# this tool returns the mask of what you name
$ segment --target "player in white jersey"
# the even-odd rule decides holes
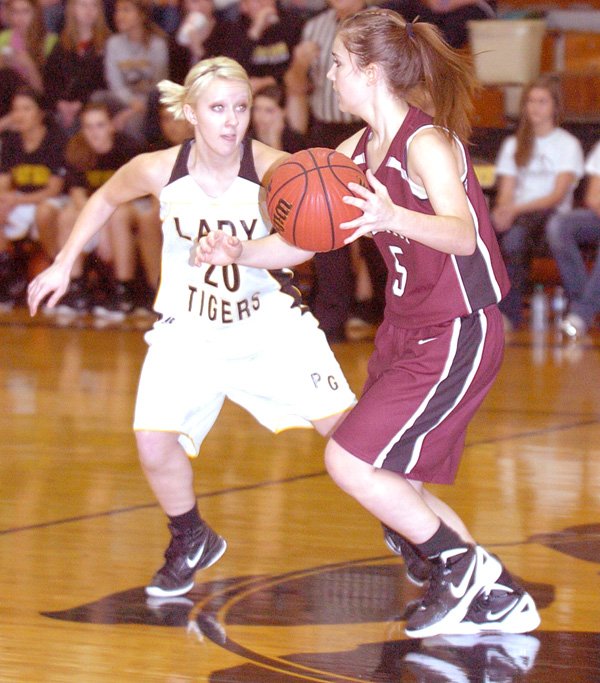
[[[251,90],[247,74],[237,62],[221,57],[199,62],[189,73],[183,86],[167,81],[159,83],[163,101],[177,117],[185,117],[194,127],[194,138],[176,147],[138,156],[124,166],[92,196],[81,213],[71,235],[52,265],[30,282],[28,296],[32,316],[45,298],[52,307],[66,291],[74,259],[120,204],[151,193],[160,199],[163,224],[162,274],[155,307],[161,318],[146,336],[149,347],[140,378],[135,411],[134,426],[141,464],[149,483],[168,519],[172,537],[165,554],[165,561],[145,590],[156,598],[179,596],[191,590],[195,572],[216,562],[226,549],[226,542],[199,517],[189,456],[197,455],[203,440],[216,420],[226,396],[241,405],[272,431],[311,424],[325,436],[356,401],[315,318],[302,306],[294,289],[289,285],[290,271],[275,272],[239,266],[193,265],[190,256],[199,238],[211,231],[220,231],[247,241],[270,233],[258,207],[261,181],[286,154],[245,137],[250,118]],[[300,252],[296,264],[308,257]]]

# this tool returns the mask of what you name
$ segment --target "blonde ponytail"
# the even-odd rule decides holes
[[[160,101],[174,117],[176,119],[184,119],[183,108],[186,97],[186,88],[182,85],[169,80],[162,80],[157,84],[160,94]]]

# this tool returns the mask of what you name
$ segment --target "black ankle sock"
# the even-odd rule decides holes
[[[184,531],[196,528],[202,525],[202,522],[197,505],[194,505],[188,512],[175,516],[169,516],[170,525],[180,531]]]
[[[420,544],[415,544],[415,546],[424,557],[431,558],[437,557],[442,552],[454,548],[466,547],[469,545],[453,530],[440,520],[440,526],[430,539]]]

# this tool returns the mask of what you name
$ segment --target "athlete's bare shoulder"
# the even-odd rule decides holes
[[[158,195],[164,186],[167,184],[170,177],[180,149],[180,145],[157,151],[143,153],[135,157],[130,163],[132,173],[137,174],[143,179],[145,185],[151,188],[152,193]]]
[[[280,163],[290,156],[289,153],[273,148],[257,140],[252,139],[252,147],[256,171],[262,183],[266,182],[268,177]]]
[[[351,158],[361,137],[363,134],[365,129],[363,127],[349,138],[345,140],[337,147],[337,151]]]
[[[461,144],[455,139],[450,140],[447,133],[442,129],[436,126],[426,126],[416,132],[409,147],[408,164],[409,174],[413,180],[423,185],[423,177],[448,172],[450,164],[461,175],[464,171],[464,155]]]

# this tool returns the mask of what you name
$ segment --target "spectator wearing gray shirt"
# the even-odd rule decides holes
[[[114,22],[117,32],[107,40],[104,62],[105,77],[109,91],[95,95],[93,99],[107,102],[116,113],[113,122],[116,128],[127,133],[139,141],[144,143],[142,131],[148,97],[157,83],[169,76],[169,57],[167,37],[159,27],[152,22],[152,3],[147,0],[118,0],[115,7]]]

